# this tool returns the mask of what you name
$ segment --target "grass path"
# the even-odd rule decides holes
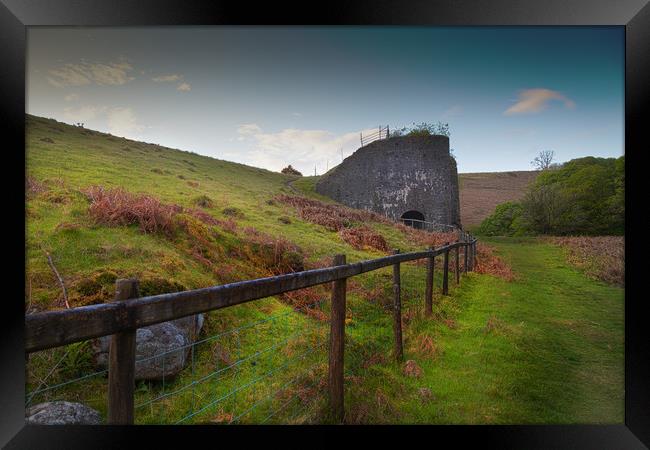
[[[622,289],[591,280],[578,271],[568,267],[559,248],[531,240],[497,239],[489,241],[512,266],[518,278],[510,283],[489,276],[474,274],[464,276],[461,285],[442,301],[439,312],[454,318],[450,328],[439,321],[419,320],[408,326],[407,342],[425,334],[434,338],[438,350],[433,357],[411,350],[405,356],[416,361],[423,371],[423,377],[412,378],[402,375],[402,365],[392,364],[375,370],[365,388],[353,388],[352,396],[363,405],[351,405],[353,418],[358,416],[358,408],[381,412],[371,413],[362,421],[396,423],[622,423],[624,411],[624,301]],[[421,387],[430,389],[434,399],[427,400],[418,392]],[[382,397],[386,397],[384,410],[378,409]]]

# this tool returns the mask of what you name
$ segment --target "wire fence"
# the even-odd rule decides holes
[[[344,366],[342,346],[339,352],[336,342],[345,347],[346,280],[355,275],[372,272],[381,268],[393,268],[393,302],[385,303],[400,331],[402,320],[431,310],[431,297],[434,286],[433,271],[427,272],[424,308],[406,306],[401,314],[399,262],[417,265],[427,258],[432,265],[435,256],[444,255],[442,294],[447,294],[448,256],[455,250],[456,280],[458,284],[459,249],[465,249],[465,271],[473,269],[476,240],[466,233],[461,233],[456,243],[425,251],[401,254],[397,251],[391,256],[345,265],[345,257],[330,267],[184,292],[138,298],[136,287],[133,299],[120,304],[121,311],[132,308],[133,314],[123,314],[107,304],[30,316],[27,321],[27,384],[25,406],[27,410],[36,404],[61,400],[80,403],[94,409],[110,423],[115,423],[114,411],[131,411],[125,422],[139,424],[186,424],[319,423],[330,414],[339,415],[332,406],[333,392],[332,376],[340,378],[341,414],[343,397],[342,385],[344,372],[349,377],[358,376],[359,367]],[[114,315],[133,318],[152,305],[156,307],[158,322],[149,319],[149,327],[136,326],[132,342],[141,344],[130,356],[136,374],[129,374],[131,406],[111,409],[111,392],[115,393],[115,380],[109,383],[109,363],[118,376],[125,369],[102,352],[101,340],[88,337],[118,335],[129,325],[94,319],[93,313],[112,320]],[[208,298],[215,304],[228,300],[223,306],[202,307],[204,311],[221,310],[204,318],[202,330],[194,329],[185,340],[163,329],[162,349],[154,351],[146,344],[154,326],[170,324],[169,317],[199,317],[183,314],[177,309],[194,301],[193,312],[197,313],[198,302]],[[333,281],[331,297],[327,290],[313,290],[303,297],[272,298],[274,292],[282,294],[307,287],[317,287]],[[61,317],[67,321],[60,326],[68,330],[52,332]],[[116,287],[120,283],[132,283],[137,287],[137,280],[118,280]],[[395,345],[401,350],[401,331]],[[246,298],[259,300],[243,306]],[[79,338],[68,338],[65,333],[76,333]],[[43,343],[47,339],[56,340],[59,344]],[[333,360],[342,371],[333,370]],[[472,264],[466,265],[468,253]],[[213,297],[221,291],[224,297]],[[99,327],[103,331],[88,331]]]
[[[283,311],[209,336],[147,357],[140,357],[135,360],[136,375],[143,366],[158,368],[161,375],[160,379],[136,381],[135,398],[135,424],[189,424],[302,423],[311,419],[314,411],[318,413],[323,401],[322,392],[326,381],[328,333],[326,325],[301,313],[326,307],[324,298],[297,308],[281,306]],[[107,398],[108,369],[91,370],[97,363],[77,358],[82,351],[85,359],[92,345],[90,340],[60,348],[33,353],[30,357],[28,388],[25,405],[26,409],[38,403],[64,400],[82,403],[105,414]],[[180,359],[187,359],[186,367],[174,376],[170,368]],[[76,365],[76,372],[69,369]]]
[[[414,228],[432,232],[447,232],[461,229],[456,226],[427,221],[416,219],[405,218],[401,218],[397,220],[405,225],[410,226]]]

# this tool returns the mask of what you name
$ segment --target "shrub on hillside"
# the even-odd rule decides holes
[[[181,206],[164,204],[152,196],[132,194],[121,188],[105,189],[100,186],[93,186],[84,191],[90,202],[89,213],[96,223],[111,226],[138,225],[143,232],[147,233],[162,232],[166,234],[174,233],[175,228],[174,215],[182,210]]]
[[[622,235],[624,231],[624,155],[616,159],[588,157],[575,159],[563,164],[561,168],[542,172],[521,201],[522,208],[521,223],[523,228],[536,234],[575,235]]]
[[[287,166],[280,171],[284,174],[291,175],[302,176],[302,173],[297,170],[290,165]]]
[[[248,227],[243,230],[246,237],[243,248],[239,249],[241,255],[256,265],[265,269],[271,274],[275,275],[292,272],[296,272],[304,270],[304,260],[303,251],[296,245],[285,238],[272,236],[251,227]]]
[[[515,202],[506,202],[496,206],[494,213],[486,218],[480,225],[477,231],[478,234],[489,236],[511,236],[523,233],[521,223],[522,204]]]
[[[388,251],[388,246],[383,236],[366,226],[359,226],[361,227],[349,228],[344,228],[339,231],[339,236],[347,243],[356,249],[362,250],[365,249],[370,248],[382,251]]]
[[[211,208],[215,205],[214,204],[213,200],[209,197],[205,195],[202,195],[198,196],[193,199],[193,203],[197,206],[204,208]]]

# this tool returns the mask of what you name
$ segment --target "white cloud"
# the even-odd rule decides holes
[[[297,117],[302,117],[303,115],[302,113],[298,112],[294,112],[293,111],[292,116]]]
[[[240,125],[237,129],[237,133],[243,135],[248,135],[257,134],[262,132],[262,129],[256,124],[251,124],[244,124]]]
[[[186,92],[191,90],[191,86],[189,83],[183,82],[184,83],[180,83],[177,88],[178,91]]]
[[[133,68],[128,62],[108,63],[109,64],[98,63],[91,63],[83,62],[78,64],[66,64],[57,68],[48,70],[48,78],[49,83],[57,87],[76,86],[80,86],[92,84],[103,85],[121,85],[135,79],[129,75]]]
[[[71,93],[73,94],[66,95],[64,98],[64,99],[66,102],[70,102],[75,101],[79,99],[79,95],[75,93]]]
[[[257,124],[243,124],[237,130],[239,134],[252,140],[252,146],[247,150],[230,153],[226,155],[243,163],[278,171],[290,164],[306,175],[312,175],[316,164],[318,175],[323,173],[341,162],[342,156],[347,157],[360,146],[359,139],[359,131],[355,131],[338,135],[325,130],[284,129],[275,133],[264,133]],[[371,133],[377,129],[364,129],[362,133]]]
[[[182,79],[182,76],[177,74],[172,74],[168,75],[163,75],[152,78],[152,81],[157,82],[171,82],[178,81]]]
[[[503,114],[508,115],[534,113],[539,112],[545,109],[549,101],[554,100],[562,101],[566,108],[572,109],[575,107],[575,103],[557,91],[541,88],[537,88],[535,89],[527,89],[519,92],[518,101],[504,112]]]
[[[120,136],[126,137],[130,135],[137,134],[145,128],[138,123],[135,114],[131,108],[116,107],[108,111],[108,126],[111,133]]]
[[[68,107],[64,108],[64,118],[69,121],[74,123],[79,122],[83,122],[91,120],[97,117],[107,109],[105,107],[91,106],[88,105],[79,107],[76,108],[72,107]]]

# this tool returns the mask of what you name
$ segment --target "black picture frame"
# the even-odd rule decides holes
[[[615,25],[625,27],[626,43],[625,139],[626,157],[626,219],[625,390],[625,425],[549,425],[394,427],[184,427],[132,427],[26,426],[24,422],[24,308],[19,299],[24,291],[24,246],[4,255],[9,271],[4,272],[6,291],[2,313],[7,320],[2,330],[2,363],[0,444],[9,448],[121,448],[140,436],[167,444],[188,445],[188,432],[192,440],[206,438],[223,445],[223,437],[234,437],[240,442],[272,432],[287,440],[286,432],[308,433],[320,431],[319,443],[341,441],[341,434],[354,432],[384,440],[387,432],[402,431],[401,439],[411,440],[413,432],[432,445],[439,445],[442,438],[456,445],[472,442],[476,445],[501,448],[647,448],[650,444],[650,328],[646,324],[641,286],[643,246],[637,243],[642,236],[642,208],[632,209],[632,205],[642,203],[640,187],[643,152],[650,150],[646,129],[650,79],[650,6],[646,0],[591,1],[477,0],[416,1],[406,2],[378,0],[358,1],[352,4],[340,1],[296,4],[268,2],[253,6],[242,1],[116,0],[0,0],[0,53],[0,86],[5,167],[5,192],[13,193],[24,175],[25,73],[26,27],[50,25],[83,26],[236,25],[278,24],[283,25],[506,25]],[[19,229],[5,235],[5,241],[21,246],[11,235],[25,232],[23,199],[17,194],[5,197],[5,204],[11,204],[11,223]],[[312,437],[300,436],[301,442],[315,443]]]

